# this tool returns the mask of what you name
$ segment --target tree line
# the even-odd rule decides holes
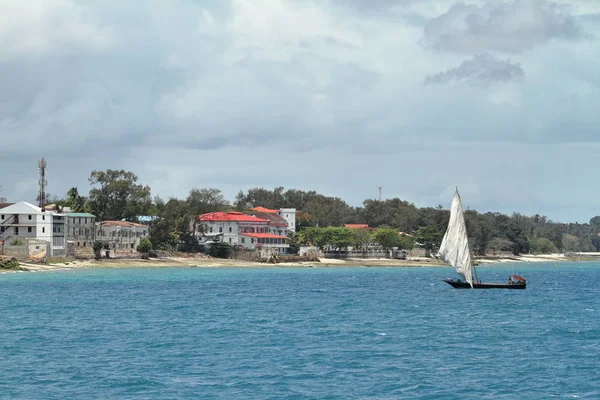
[[[154,248],[171,249],[177,247],[185,251],[197,251],[199,247],[192,233],[196,228],[196,216],[208,212],[234,210],[242,211],[259,206],[275,209],[284,208],[297,208],[297,234],[292,244],[315,243],[332,247],[341,247],[346,243],[358,247],[372,237],[356,237],[365,234],[332,228],[341,228],[345,224],[367,224],[378,232],[403,232],[411,234],[414,243],[433,250],[440,243],[449,219],[449,211],[441,206],[420,208],[409,202],[398,198],[381,200],[365,199],[360,207],[352,207],[341,198],[328,196],[316,192],[278,187],[273,189],[253,188],[238,193],[233,202],[229,202],[218,188],[192,188],[185,198],[175,198],[163,199],[158,196],[152,197],[151,188],[138,182],[138,177],[131,171],[109,169],[105,171],[92,171],[89,178],[90,187],[88,195],[82,195],[77,187],[71,188],[63,197],[49,196],[55,204],[80,212],[91,212],[100,220],[123,220],[138,222],[139,216],[153,216],[149,231]],[[587,223],[556,223],[541,215],[526,216],[519,213],[508,215],[492,212],[480,213],[474,210],[465,210],[465,217],[473,253],[482,254],[492,251],[509,251],[515,254],[561,252],[600,251],[600,216],[595,216]],[[405,239],[400,239],[402,246],[411,246]],[[385,239],[380,235],[378,242]]]

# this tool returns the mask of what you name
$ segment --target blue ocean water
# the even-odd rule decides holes
[[[600,263],[517,265],[516,269],[531,282],[526,290],[455,290],[440,280],[454,275],[449,268],[406,268],[124,269],[94,269],[45,273],[7,273],[0,276],[0,399],[187,399],[210,398],[237,399],[427,399],[600,398]],[[506,280],[514,266],[480,268],[482,280]]]

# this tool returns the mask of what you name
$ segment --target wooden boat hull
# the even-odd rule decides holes
[[[473,282],[473,289],[525,289],[527,285],[527,282],[503,283],[489,283]],[[454,280],[450,279],[444,279],[444,282],[448,283],[453,287],[459,289],[471,289],[471,285],[467,282]]]

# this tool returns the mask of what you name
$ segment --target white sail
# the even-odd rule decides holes
[[[452,202],[449,223],[445,234],[437,254],[439,258],[448,264],[456,268],[456,272],[462,276],[472,287],[472,271],[471,256],[468,243],[468,239],[461,199],[457,188]]]

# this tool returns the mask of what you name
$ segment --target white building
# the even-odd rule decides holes
[[[32,204],[25,202],[19,202],[0,209],[0,240],[5,245],[9,245],[15,241],[19,241],[25,244],[31,239],[41,240],[49,243],[50,247],[50,255],[53,255],[53,215]]]
[[[262,247],[278,248],[280,252],[287,252],[290,245],[286,243],[287,235],[287,226],[279,224],[273,224],[270,219],[260,217],[253,215],[249,215],[239,212],[215,212],[201,215],[198,218],[199,224],[196,234],[199,239],[200,243],[212,242],[216,237],[224,242],[233,245],[238,245],[248,249]]]
[[[294,208],[282,208],[278,211],[278,215],[279,215],[285,219],[288,225],[288,230],[291,232],[296,232],[296,209]]]
[[[96,239],[108,243],[111,250],[120,251],[127,251],[131,252],[136,251],[142,237],[148,237],[148,228],[146,225],[124,221],[103,221],[96,223]]]

